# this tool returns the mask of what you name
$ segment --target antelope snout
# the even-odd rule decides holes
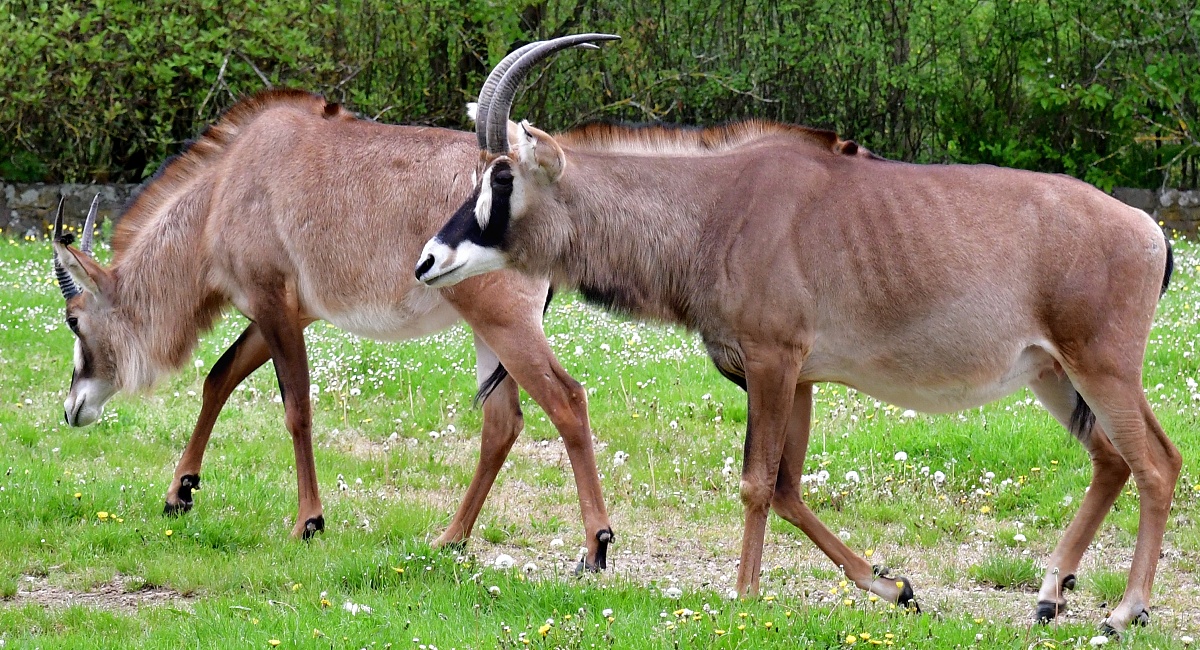
[[[435,258],[432,254],[428,254],[417,266],[415,272],[415,276],[419,281],[432,268],[435,262]]]

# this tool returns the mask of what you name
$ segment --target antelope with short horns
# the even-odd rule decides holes
[[[449,289],[432,290],[411,279],[410,270],[424,240],[435,232],[442,215],[471,192],[470,171],[478,158],[472,134],[442,129],[384,125],[364,120],[314,94],[275,90],[241,101],[155,176],[125,212],[114,232],[112,266],[100,266],[91,255],[94,204],[78,251],[61,233],[61,210],[55,221],[54,266],[66,303],[66,321],[76,336],[74,372],[64,411],[72,426],[92,424],[115,391],[143,391],[187,361],[199,338],[230,304],[253,321],[214,366],[204,385],[202,410],[167,495],[167,513],[189,510],[199,479],[201,460],[217,415],[234,388],[256,368],[273,359],[296,457],[300,509],[292,535],[308,537],[325,526],[312,452],[309,374],[303,331],[313,321],[324,320],[361,337],[395,341],[439,331],[462,319],[473,327],[481,392],[486,397],[480,459],[464,500],[437,544],[466,540],[485,498],[523,425],[517,384],[525,388],[561,433],[574,471],[587,538],[586,567],[604,568],[611,532],[595,464],[584,389],[565,372],[553,355],[540,326],[549,284],[508,271]]]
[[[522,122],[511,141],[507,120],[515,90],[528,69],[553,48],[533,49],[506,72],[478,129],[486,129],[476,189],[425,248],[415,274],[430,286],[448,286],[485,271],[509,267],[581,291],[584,297],[635,316],[684,325],[699,334],[718,370],[748,393],[748,424],[741,484],[745,523],[737,585],[740,593],[757,592],[768,509],[799,527],[857,586],[903,606],[914,601],[911,583],[869,563],[824,526],[802,500],[801,478],[810,431],[813,383],[834,381],[903,407],[935,413],[980,406],[1028,385],[1053,416],[1086,446],[1094,468],[1091,485],[1073,522],[1047,561],[1034,618],[1046,622],[1061,612],[1084,551],[1131,474],[1139,490],[1139,530],[1125,595],[1103,623],[1112,634],[1147,619],[1150,594],[1181,458],[1153,414],[1142,389],[1141,367],[1156,306],[1173,269],[1170,244],[1150,217],[1073,178],[986,166],[918,165],[884,160],[828,131],[757,121],[703,129],[592,125],[552,136]]]

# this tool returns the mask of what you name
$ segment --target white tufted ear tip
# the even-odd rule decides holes
[[[477,102],[470,102],[466,104],[466,109],[468,117],[472,122],[476,121],[478,112],[478,108],[479,106]]]

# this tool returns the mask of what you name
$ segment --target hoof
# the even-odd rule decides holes
[[[1131,624],[1141,627],[1145,627],[1149,624],[1150,614],[1148,610],[1144,609],[1135,616],[1131,622]]]
[[[611,529],[601,529],[596,535],[598,546],[595,563],[588,563],[586,554],[579,561],[574,572],[577,577],[585,572],[597,573],[607,568],[607,553],[608,545],[614,541],[615,537]]]
[[[903,584],[897,601],[897,605],[902,608],[908,609],[920,615],[921,609],[915,598],[915,594],[910,580],[902,576],[894,579]]]
[[[304,530],[302,534],[302,540],[310,540],[316,533],[324,530],[324,522],[323,515],[319,515],[317,516],[306,520]]]
[[[1112,638],[1121,639],[1121,633],[1106,622],[1101,624],[1100,630],[1101,634],[1107,637]]]
[[[181,515],[191,510],[193,506],[193,502],[189,500],[181,503],[175,504],[168,501],[164,504],[163,515],[172,517]]]
[[[459,540],[440,542],[436,542],[432,545],[436,548],[443,549],[459,553],[465,552],[467,544],[467,539],[461,539]]]
[[[178,503],[165,502],[164,515],[169,516],[178,516],[191,510],[193,506],[192,490],[199,490],[200,480],[199,475],[189,474],[180,477],[180,486],[175,494],[178,499]]]
[[[1073,591],[1076,586],[1076,577],[1074,574],[1070,574],[1063,578],[1062,583],[1062,588],[1065,590],[1069,590]]]
[[[1038,601],[1036,609],[1034,619],[1037,624],[1046,624],[1055,618],[1062,612],[1066,610],[1066,603],[1058,603],[1051,601]]]

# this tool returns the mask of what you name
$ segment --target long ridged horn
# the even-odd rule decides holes
[[[81,290],[77,286],[68,272],[64,268],[59,260],[57,252],[55,252],[53,260],[55,275],[61,291],[66,301],[80,294]],[[60,200],[54,220],[53,240],[57,242],[62,240],[63,234],[63,212],[65,196],[60,196]]]
[[[97,214],[100,195],[98,192],[92,202],[86,218],[82,235],[80,250],[89,257],[93,257],[93,243],[95,222]]]
[[[525,45],[510,53],[491,71],[482,87],[477,102],[477,112],[475,118],[477,139],[481,150],[487,149],[487,118],[495,89],[509,68],[524,55],[544,41],[536,41]],[[582,49],[599,49],[599,47],[591,43],[581,43],[576,46]]]
[[[486,150],[492,154],[505,154],[509,149],[507,124],[512,103],[518,86],[536,63],[563,49],[588,44],[597,41],[621,40],[619,36],[606,34],[592,33],[566,36],[526,46],[517,51],[525,50],[520,58],[510,64],[498,83],[486,113],[486,121],[479,117],[486,129]],[[484,111],[481,97],[480,110]]]

